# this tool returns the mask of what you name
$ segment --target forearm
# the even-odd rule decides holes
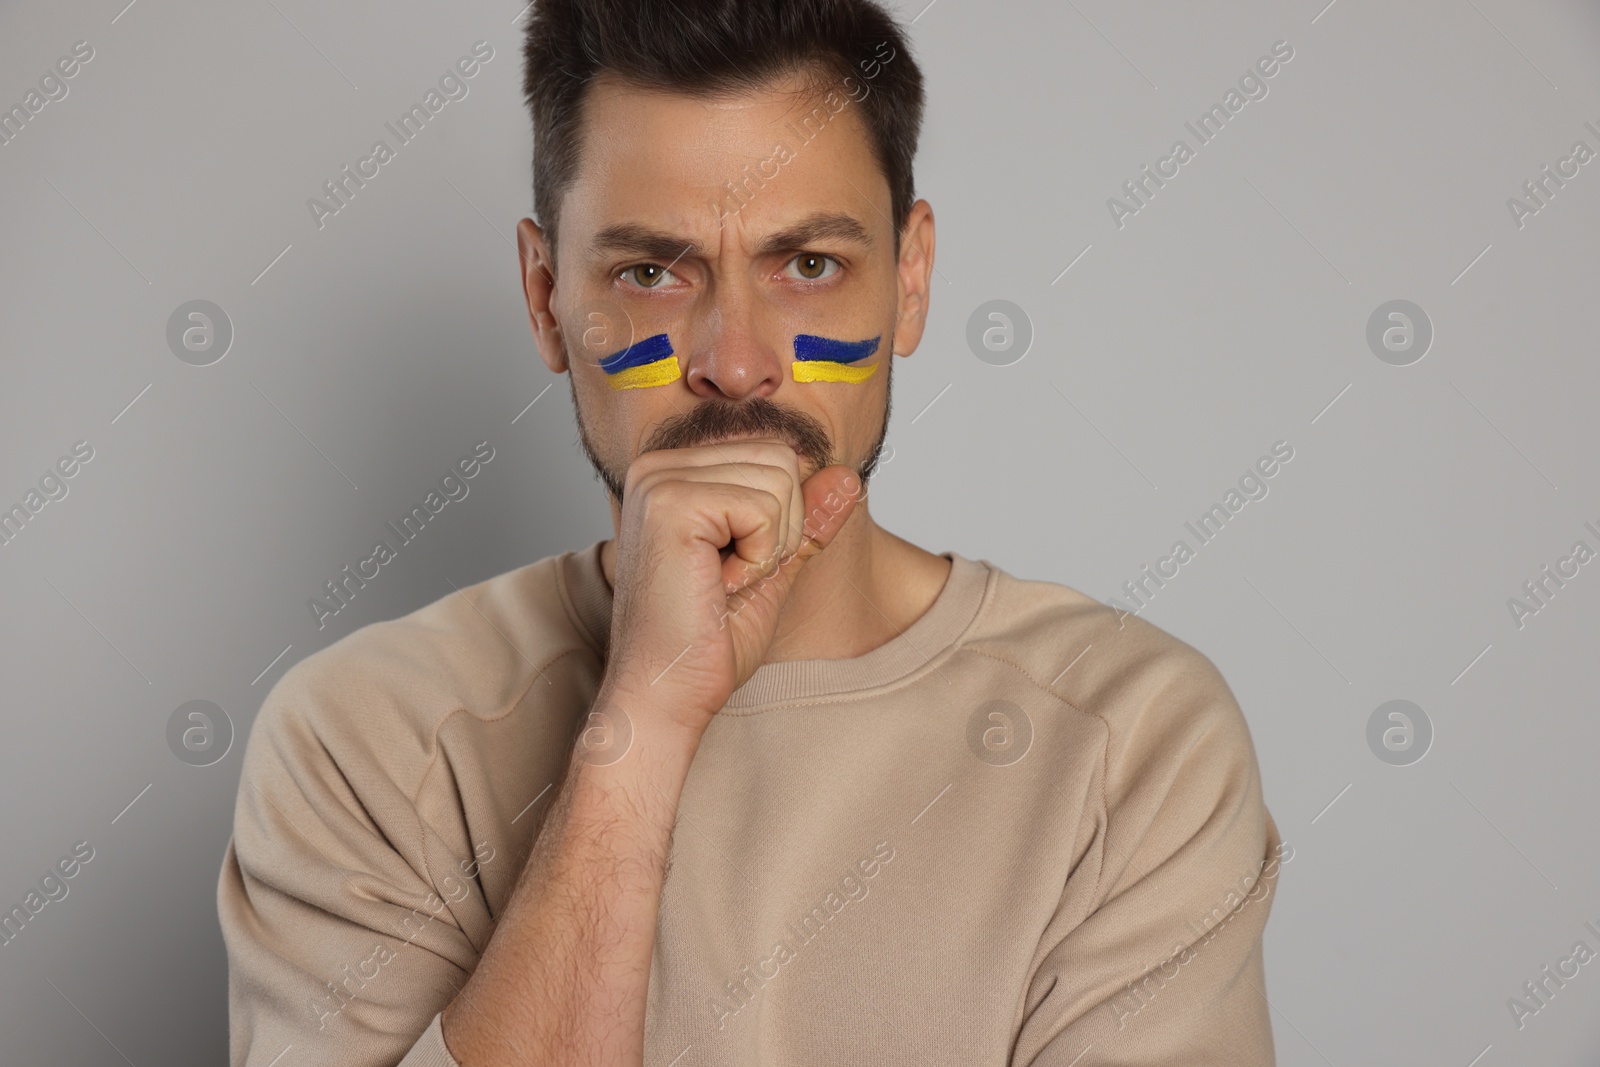
[[[559,1064],[589,1067],[638,1067],[642,1062],[645,1007],[657,917],[677,804],[699,737],[635,713],[628,752],[611,764],[587,759],[580,745],[504,913],[472,976],[445,1012],[442,1024],[447,1046],[464,1067]]]

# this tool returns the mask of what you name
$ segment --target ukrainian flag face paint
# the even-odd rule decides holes
[[[793,379],[797,382],[837,382],[860,383],[869,378],[878,368],[878,363],[861,364],[877,351],[882,336],[860,341],[846,342],[808,334],[799,334],[794,338],[795,361],[792,365]]]
[[[607,376],[607,381],[612,389],[619,390],[665,385],[678,380],[681,376],[679,365],[666,333],[660,333],[633,344],[600,360],[599,365]]]

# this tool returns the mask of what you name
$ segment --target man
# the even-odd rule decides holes
[[[1015,578],[983,560],[926,551],[874,525],[864,492],[887,429],[891,355],[909,356],[923,339],[935,245],[932,209],[912,196],[911,170],[922,106],[922,81],[898,26],[870,0],[538,0],[527,32],[526,89],[535,124],[535,221],[518,230],[530,326],[547,367],[570,376],[583,448],[610,494],[615,537],[503,573],[396,620],[366,626],[291,668],[269,694],[251,734],[218,900],[228,952],[234,1065],[812,1064],[1169,1065],[1273,1063],[1260,940],[1284,847],[1263,803],[1255,756],[1239,706],[1209,659],[1174,637],[1059,584]]]

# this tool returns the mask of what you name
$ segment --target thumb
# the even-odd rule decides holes
[[[801,485],[801,492],[805,509],[803,541],[796,555],[797,562],[806,560],[822,552],[834,539],[864,495],[865,487],[854,470],[848,466],[835,464],[818,470]]]
[[[802,538],[799,548],[793,553],[765,563],[747,565],[745,577],[744,595],[757,590],[776,604],[781,604],[806,561],[821,553],[835,538],[865,493],[865,486],[855,471],[848,466],[836,464],[819,469],[802,483],[801,492],[804,509]]]

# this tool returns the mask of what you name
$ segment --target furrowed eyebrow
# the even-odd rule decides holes
[[[632,223],[623,223],[605,227],[598,232],[590,243],[590,253],[595,256],[616,253],[671,260],[687,255],[698,256],[704,251],[696,242]]]
[[[830,239],[848,242],[870,249],[874,243],[870,232],[854,217],[845,213],[818,212],[803,219],[795,225],[767,236],[757,244],[756,253],[762,255],[803,248],[820,240]]]
[[[645,258],[671,260],[704,255],[705,249],[696,241],[634,223],[619,223],[599,230],[589,244],[590,255],[597,257],[612,254],[636,255]],[[803,248],[823,239],[841,240],[870,249],[875,246],[871,234],[859,220],[849,214],[834,212],[818,212],[804,218],[792,226],[762,238],[754,250],[758,256]]]

